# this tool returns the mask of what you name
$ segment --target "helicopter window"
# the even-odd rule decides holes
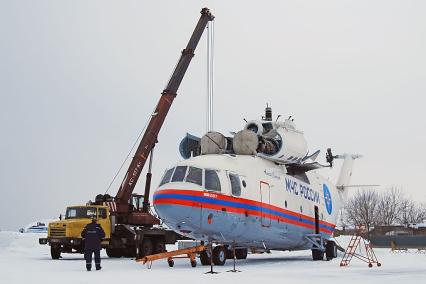
[[[174,168],[170,168],[172,169],[167,170],[164,175],[160,183],[160,186],[164,184],[169,182],[171,177],[173,173]]]
[[[240,196],[241,195],[241,191],[240,180],[238,176],[239,175],[229,174],[229,178],[231,183],[232,195],[236,196]]]
[[[221,191],[221,187],[219,178],[216,171],[214,170],[207,170],[206,168],[205,173],[205,186],[206,190],[216,191],[220,192]]]
[[[177,166],[172,178],[171,182],[179,182],[183,181],[186,173],[187,167],[188,166]]]
[[[285,208],[287,208],[287,201],[285,199]]]
[[[202,186],[202,169],[194,167],[189,167],[188,175],[187,176],[185,180],[187,182],[194,183],[199,185]]]
[[[242,184],[245,189],[246,186],[246,181],[244,180],[242,180]]]

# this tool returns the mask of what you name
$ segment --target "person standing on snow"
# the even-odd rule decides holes
[[[91,223],[87,224],[81,234],[81,235],[85,242],[85,252],[84,257],[86,261],[86,267],[87,271],[91,271],[92,261],[92,255],[94,252],[96,270],[101,270],[101,260],[100,256],[101,244],[101,239],[105,237],[105,233],[101,226],[96,222],[96,218],[94,216]]]

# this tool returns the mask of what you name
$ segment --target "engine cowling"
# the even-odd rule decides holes
[[[261,121],[251,121],[246,124],[245,129],[239,132],[234,136],[233,143],[233,147],[235,154],[245,155],[256,154],[264,158],[285,163],[300,163],[301,161],[306,155],[308,151],[307,143],[302,132],[296,130],[293,121],[287,120],[283,122],[272,122],[263,120]]]
[[[183,157],[186,159],[192,156],[214,154],[257,155],[264,158],[286,164],[295,163],[300,163],[306,156],[308,152],[307,143],[302,132],[297,130],[293,121],[288,119],[282,122],[275,122],[264,120],[251,121],[247,123],[244,129],[235,134],[233,138],[225,136],[218,132],[207,132],[201,139],[188,134],[182,141],[180,145],[180,151]]]

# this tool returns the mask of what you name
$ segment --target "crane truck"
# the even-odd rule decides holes
[[[40,238],[38,243],[50,245],[52,259],[59,259],[62,253],[84,253],[84,241],[81,237],[81,233],[86,224],[90,223],[92,218],[96,218],[104,230],[106,235],[102,242],[102,246],[109,257],[136,257],[141,258],[149,254],[164,252],[166,244],[174,244],[180,236],[171,230],[158,226],[161,221],[150,212],[149,196],[152,174],[151,170],[154,146],[158,142],[157,137],[175,97],[201,37],[208,23],[214,19],[208,8],[204,8],[193,33],[186,47],[183,51],[166,87],[161,94],[160,98],[155,110],[152,114],[143,136],[124,178],[115,197],[105,194],[98,194],[94,202],[90,202],[85,205],[67,207],[64,219],[49,223],[47,238]],[[144,195],[133,194],[136,183],[149,157],[149,166],[146,178]]]

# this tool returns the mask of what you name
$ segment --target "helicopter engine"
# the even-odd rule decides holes
[[[233,141],[233,147],[235,154],[256,154],[261,157],[279,162],[288,163],[300,163],[301,161],[306,155],[308,151],[307,144],[302,132],[296,130],[292,121],[285,120],[287,121],[281,122],[249,121],[243,130],[242,130],[235,135]]]
[[[180,151],[185,160],[191,156],[211,154],[226,154],[249,155],[256,155],[280,163],[290,164],[295,163],[300,163],[307,157],[308,151],[307,143],[302,132],[296,129],[295,125],[291,117],[282,121],[272,121],[272,111],[270,107],[266,107],[265,116],[260,120],[253,120],[246,123],[244,129],[235,134],[234,137],[227,137],[220,133],[211,131],[200,138],[198,138],[188,134],[182,141],[180,145]]]

